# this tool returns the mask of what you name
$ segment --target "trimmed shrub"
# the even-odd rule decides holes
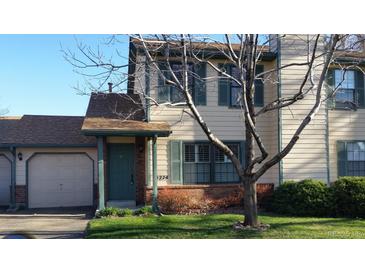
[[[132,216],[133,214],[133,210],[127,208],[125,209],[116,208],[112,207],[107,207],[97,212],[95,216],[96,218],[111,217],[119,217]]]
[[[139,216],[147,216],[152,215],[154,214],[152,208],[152,206],[145,206],[141,208],[140,208],[134,212],[134,215]]]
[[[192,195],[189,191],[184,190],[176,191],[170,189],[166,189],[159,192],[158,201],[161,211],[166,214],[193,214],[206,213],[214,210],[232,207],[234,206],[243,205],[243,191],[237,191],[231,194],[226,197],[211,199],[202,197],[196,197]]]
[[[331,214],[332,200],[331,190],[321,181],[311,179],[307,179],[299,182],[289,181],[285,182],[275,189],[271,201],[271,210],[278,213],[296,216],[327,216]]]
[[[181,191],[177,192],[169,189],[163,190],[165,191],[160,191],[158,197],[158,201],[161,211],[166,214],[174,214],[172,213],[182,214],[190,212],[192,210],[198,209],[207,206],[201,203],[201,201],[195,199],[189,196],[189,192],[185,191]]]
[[[132,209],[126,208],[125,209],[121,209],[121,213],[120,211],[119,217],[132,216],[134,212]]]
[[[121,215],[122,211],[120,208],[107,207],[97,212],[95,216],[96,218],[109,217],[119,217]]]
[[[365,177],[341,177],[331,187],[334,199],[334,206],[335,212],[337,216],[350,217],[356,217],[365,218]]]

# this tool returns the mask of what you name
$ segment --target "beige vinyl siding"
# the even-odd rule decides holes
[[[283,180],[299,180],[307,178],[312,178],[327,181],[326,132],[326,116],[325,105],[323,105],[315,117],[302,133],[297,143],[289,154],[282,160],[283,176]],[[315,92],[308,94],[304,99],[296,103],[292,107],[282,108],[282,147],[284,148],[290,141],[294,133],[315,102]],[[285,65],[294,62],[302,63],[307,61],[307,39],[313,41],[314,35],[288,35],[281,39],[281,65]],[[283,97],[292,95],[298,92],[305,74],[307,70],[306,66],[287,67],[281,71],[281,94]],[[321,71],[321,66],[314,72],[314,80],[318,79]],[[317,52],[322,52],[320,47]],[[310,86],[307,83],[306,87]]]
[[[21,161],[16,157],[16,185],[26,185],[26,163],[29,158],[35,153],[71,153],[84,152],[88,154],[94,161],[94,183],[96,184],[98,179],[97,174],[97,152],[96,148],[17,148],[16,155],[21,152],[23,156],[23,160]]]
[[[169,160],[169,147],[168,145],[170,140],[196,141],[202,141],[207,140],[206,136],[199,126],[185,111],[189,112],[188,108],[181,106],[165,106],[161,105],[151,107],[151,121],[166,121],[172,126],[172,134],[167,138],[158,138],[157,143],[158,176],[162,176],[166,175],[170,177]],[[224,141],[243,141],[245,138],[244,120],[242,116],[242,112],[238,109],[225,106],[218,106],[218,84],[217,73],[214,69],[207,65],[206,77],[213,77],[213,79],[207,80],[207,106],[198,106],[198,110],[214,134]],[[264,142],[271,156],[277,152],[277,116],[276,111],[260,116],[257,122],[258,128]],[[262,183],[277,183],[278,179],[278,169],[276,165],[258,181]],[[264,99],[265,103],[274,99],[276,95],[276,86],[267,81],[264,89]],[[156,98],[157,94],[158,76],[156,72],[151,70],[150,81],[151,91],[151,97]],[[135,93],[143,92],[144,82],[135,86]],[[275,62],[264,62],[265,70],[275,67]],[[160,180],[158,184],[163,185],[169,183],[168,180]],[[139,65],[137,70],[141,73],[143,65]],[[143,80],[143,75],[139,74],[138,78]],[[216,60],[216,64],[225,62]]]
[[[330,181],[332,182],[337,179],[337,148],[336,143],[341,140],[346,141],[365,141],[365,109],[358,109],[357,111],[335,110],[329,110],[329,148],[330,170]]]

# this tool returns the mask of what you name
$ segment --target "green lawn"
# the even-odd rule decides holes
[[[154,216],[144,217],[133,217],[113,218],[97,219],[90,221],[87,230],[87,238],[167,238],[174,239],[183,238],[187,239],[192,238],[196,238],[200,239],[205,238],[221,239],[226,238],[261,238],[282,239],[307,238],[305,239],[332,238],[365,238],[365,220],[348,219],[338,218],[318,218],[288,217],[269,215],[261,215],[260,219],[262,223],[270,224],[270,228],[264,232],[246,230],[236,231],[232,228],[232,224],[243,219],[242,215],[230,214],[217,214],[215,215],[195,215],[191,216],[175,215],[171,215],[159,217]]]

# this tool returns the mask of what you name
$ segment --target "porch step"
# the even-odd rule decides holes
[[[117,200],[110,200],[112,201],[107,201],[107,207],[125,208],[130,208],[132,209],[136,207],[136,201],[132,200],[125,200],[121,201]]]

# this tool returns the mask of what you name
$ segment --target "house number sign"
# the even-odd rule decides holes
[[[168,179],[168,175],[159,175],[158,178],[158,180],[167,180]]]

